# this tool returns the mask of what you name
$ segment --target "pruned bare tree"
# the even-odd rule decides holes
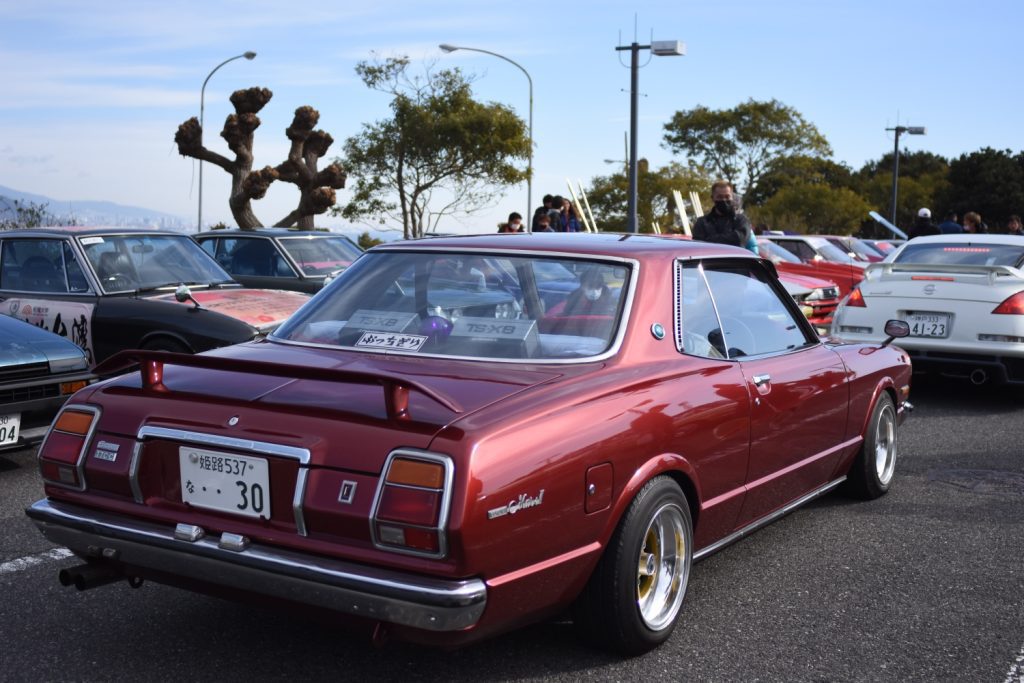
[[[254,131],[262,124],[257,114],[272,99],[272,92],[265,88],[251,88],[236,91],[229,97],[236,111],[227,117],[221,135],[235,155],[233,160],[206,148],[202,143],[202,131],[198,119],[192,117],[179,126],[175,139],[180,154],[217,165],[230,174],[232,179],[229,207],[239,227],[245,229],[264,227],[252,210],[252,201],[263,198],[271,184],[278,180],[296,185],[301,193],[296,209],[274,224],[275,227],[313,228],[315,215],[325,213],[336,201],[335,190],[345,187],[346,175],[338,161],[318,171],[318,163],[333,143],[333,138],[326,132],[315,129],[320,114],[310,106],[299,107],[286,133],[291,142],[288,159],[275,167],[267,166],[253,171],[253,149]]]

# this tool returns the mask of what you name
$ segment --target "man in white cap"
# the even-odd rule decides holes
[[[921,208],[918,212],[914,225],[909,233],[908,239],[929,235],[937,235],[942,233],[938,227],[931,220],[931,211],[927,208]]]

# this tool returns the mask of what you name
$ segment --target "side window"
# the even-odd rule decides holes
[[[702,267],[699,263],[677,263],[676,272],[676,313],[675,328],[677,349],[684,353],[707,358],[722,359],[726,358],[726,351],[718,319]]]
[[[215,238],[211,238],[200,241],[200,245],[204,251],[205,251],[211,256],[216,258],[217,254],[216,255],[217,245],[221,241]]]
[[[707,266],[705,272],[724,333],[724,342],[729,358],[785,352],[813,343],[786,304],[782,296],[770,283],[771,276],[756,263],[738,263]]]
[[[68,287],[63,264],[62,254],[63,240],[49,239],[35,239],[31,240],[4,240],[0,257],[0,285],[5,289],[36,292],[68,292]]]
[[[64,265],[66,270],[68,291],[75,293],[89,292],[89,286],[81,265],[75,255],[69,244],[65,242],[63,245],[63,253]]]
[[[225,267],[231,275],[253,276],[273,276],[277,274],[279,256],[276,250],[268,239],[244,239],[225,240],[224,253],[230,257]],[[218,262],[224,257],[218,255]]]

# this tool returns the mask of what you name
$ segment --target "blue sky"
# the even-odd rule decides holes
[[[283,133],[296,107],[307,104],[321,111],[320,127],[333,135],[337,154],[344,139],[388,112],[388,98],[365,88],[353,72],[356,63],[373,55],[404,55],[476,73],[474,91],[480,99],[507,103],[527,119],[528,89],[524,74],[502,60],[474,52],[441,53],[438,43],[478,47],[506,55],[527,69],[534,80],[534,205],[545,192],[566,194],[566,177],[585,182],[614,170],[603,160],[624,158],[624,135],[629,127],[629,70],[620,65],[615,46],[638,40],[683,40],[688,56],[655,58],[639,72],[639,154],[659,166],[672,158],[661,145],[663,126],[675,111],[696,107],[727,108],[749,98],[777,99],[797,109],[829,139],[836,160],[856,168],[892,149],[891,127],[897,122],[928,127],[927,137],[903,137],[906,148],[954,156],[986,146],[1022,150],[1020,70],[1024,48],[1020,35],[1024,4],[1011,0],[797,0],[710,2],[518,2],[378,0],[374,2],[178,2],[46,0],[0,0],[0,184],[64,200],[93,199],[143,206],[195,219],[197,199],[195,162],[178,155],[172,139],[179,123],[198,114],[200,85],[210,70],[224,59],[251,49],[258,58],[231,62],[210,79],[205,98],[206,142],[212,149],[229,154],[219,134],[234,89],[260,85],[274,91],[255,140],[256,167],[281,162],[288,146]],[[457,232],[489,231],[513,209],[525,213],[526,185],[509,189],[493,208],[469,218],[450,219],[439,228]],[[226,201],[230,180],[220,168],[204,167],[204,222],[231,221]],[[293,186],[278,183],[254,209],[266,225],[285,215],[298,200]],[[341,225],[339,219],[320,219],[318,224]]]

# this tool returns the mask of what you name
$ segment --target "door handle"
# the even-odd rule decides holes
[[[755,375],[751,378],[756,387],[757,386],[760,387],[770,382],[771,380],[770,374],[761,374]]]

